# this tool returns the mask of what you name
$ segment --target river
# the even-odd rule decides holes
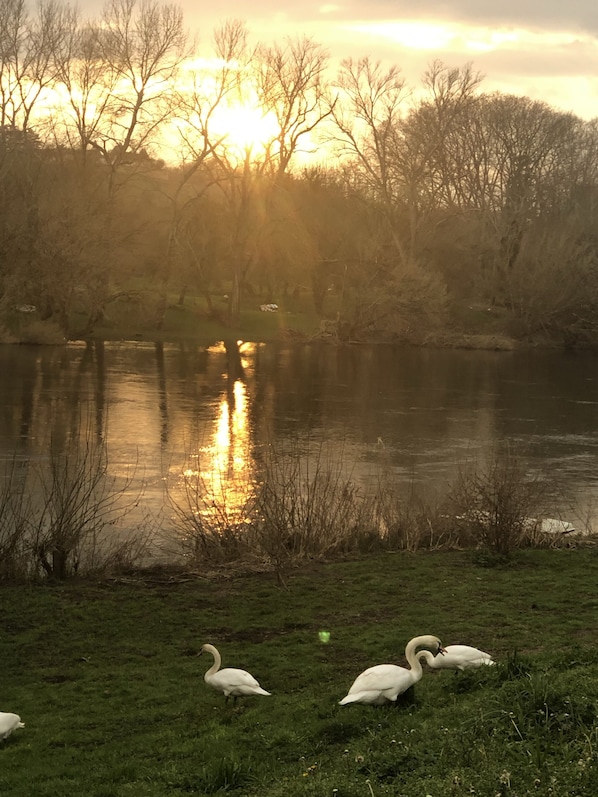
[[[524,457],[530,472],[551,482],[550,512],[590,531],[598,519],[594,496],[598,477],[598,370],[596,356],[589,352],[515,351],[508,352],[315,344],[242,344],[238,346],[93,342],[54,347],[1,345],[0,350],[0,458],[5,461],[44,461],[50,442],[60,450],[72,440],[104,443],[111,475],[126,482],[132,493],[142,484],[140,508],[161,524],[173,522],[165,491],[180,492],[183,475],[193,470],[240,502],[265,448],[285,449],[303,457],[325,456],[340,464],[349,477],[366,486],[386,473],[422,491],[442,491],[466,464],[486,462],[498,445],[508,443]]]

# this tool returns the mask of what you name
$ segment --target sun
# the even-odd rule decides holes
[[[273,112],[267,112],[254,105],[238,103],[227,105],[221,105],[215,111],[211,122],[212,132],[219,136],[225,136],[225,146],[237,150],[239,155],[249,151],[254,155],[264,154],[270,148],[280,134],[280,128]]]

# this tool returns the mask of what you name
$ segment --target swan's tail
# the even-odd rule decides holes
[[[272,695],[271,694],[271,693],[267,691],[260,687],[256,688],[254,693],[257,694],[268,696]]]
[[[344,705],[360,701],[363,697],[365,693],[360,692],[360,693],[349,694],[339,701],[338,705]]]
[[[486,658],[480,658],[468,661],[462,662],[457,668],[463,671],[470,669],[479,668],[485,666],[491,666],[496,664],[490,657]]]

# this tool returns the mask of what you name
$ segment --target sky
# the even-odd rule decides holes
[[[437,58],[450,67],[470,64],[485,77],[481,87],[487,91],[497,90],[543,100],[556,108],[572,112],[585,119],[598,118],[598,0],[451,0],[418,0],[410,3],[393,0],[346,0],[315,2],[308,0],[232,0],[228,1],[180,0],[187,27],[199,35],[200,43],[207,52],[214,28],[228,18],[246,21],[253,40],[270,44],[288,37],[308,35],[328,50],[334,62],[343,58],[368,56],[385,64],[399,65],[407,83],[416,90],[428,65]],[[98,11],[102,0],[83,0],[83,7],[98,4]]]

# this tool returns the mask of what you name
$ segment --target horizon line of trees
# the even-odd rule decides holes
[[[483,78],[470,64],[455,68],[434,60],[422,78],[422,91],[415,100],[397,65],[386,66],[368,57],[344,60],[333,75],[326,49],[308,37],[252,46],[245,23],[229,19],[214,31],[212,57],[200,59],[178,6],[153,0],[108,0],[97,20],[83,19],[75,7],[57,0],[42,0],[32,13],[24,0],[0,0],[0,323],[8,326],[17,306],[33,305],[66,334],[92,332],[114,299],[131,294],[134,282],[144,282],[147,319],[159,330],[163,325],[170,294],[201,293],[214,314],[213,295],[227,287],[227,324],[238,325],[244,291],[252,290],[268,302],[295,288],[310,289],[316,311],[324,317],[328,290],[337,293],[339,329],[349,338],[417,339],[457,324],[460,306],[497,307],[508,320],[507,332],[522,337],[546,336],[572,346],[598,339],[598,217],[598,124],[524,97],[482,91]],[[213,123],[219,107],[252,106],[277,120],[277,130],[263,144],[242,147]],[[162,160],[157,146],[167,138],[178,154],[177,163]],[[301,159],[318,142],[327,158],[306,167]]]

